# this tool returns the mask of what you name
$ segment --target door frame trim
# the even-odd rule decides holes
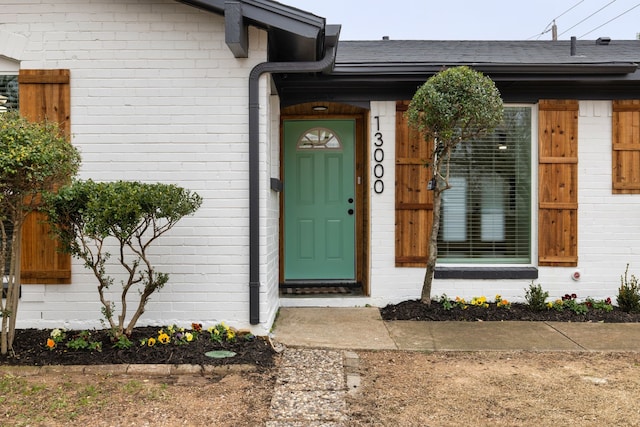
[[[368,167],[369,163],[368,148],[368,125],[369,111],[365,109],[342,104],[324,103],[322,105],[329,104],[329,110],[321,114],[313,113],[310,104],[306,104],[308,108],[297,106],[291,107],[291,112],[285,108],[280,117],[280,179],[284,178],[284,120],[318,120],[353,119],[355,123],[355,189],[356,198],[355,251],[356,282],[362,286],[362,296],[370,296],[369,277],[369,226],[370,222],[369,215],[369,184]],[[279,201],[280,214],[279,219],[279,283],[285,283],[284,276],[284,194],[286,190],[286,182]],[[346,108],[347,112],[343,112]]]

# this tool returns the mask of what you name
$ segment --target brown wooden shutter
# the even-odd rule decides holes
[[[405,113],[409,105],[409,101],[398,101],[396,109],[396,158],[395,213],[396,217],[395,232],[395,262],[397,267],[425,267],[428,256],[428,245],[433,216],[433,193],[427,189],[428,182],[432,175],[432,169],[424,166],[430,162],[431,151],[430,146],[419,133],[409,127]]]
[[[613,101],[613,112],[612,125],[613,129],[612,142],[612,186],[614,194],[640,194],[640,100],[621,100],[617,101]]]
[[[571,100],[541,100],[539,104],[539,199],[538,248],[539,266],[576,266],[578,261],[577,243],[578,233],[578,182],[578,102]]]
[[[19,101],[21,115],[32,121],[40,121],[45,119],[59,123],[68,140],[70,139],[70,75],[69,70],[21,70],[18,77],[19,89]],[[42,222],[43,218],[42,214],[30,213],[23,227],[22,238],[22,250],[21,279],[23,284],[67,284],[71,282],[71,256],[60,253],[57,249],[57,242],[50,237],[48,226]]]

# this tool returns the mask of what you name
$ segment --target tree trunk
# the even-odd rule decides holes
[[[22,240],[21,238],[24,219],[17,224],[15,233],[12,237],[18,236],[17,237],[14,242],[13,250],[16,255],[12,257],[14,264],[13,291],[10,310],[11,310],[11,316],[9,320],[8,343],[9,350],[13,351],[13,343],[14,341],[19,300],[21,284],[21,262]],[[9,304],[9,295],[6,303]]]
[[[426,270],[421,295],[421,302],[429,306],[431,303],[431,296],[432,284],[437,260],[438,250],[437,241],[439,232],[442,195],[443,189],[440,188],[439,180],[437,186],[434,191],[433,200],[433,219],[429,243],[427,267]]]
[[[6,355],[9,350],[13,351],[13,343],[15,335],[15,329],[21,281],[20,274],[21,276],[21,235],[23,220],[15,221],[12,237],[11,248],[10,267],[8,277],[8,286],[4,309],[2,316],[2,329],[0,333],[0,354]]]

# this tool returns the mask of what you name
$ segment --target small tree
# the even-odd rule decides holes
[[[433,145],[432,164],[434,177],[432,185],[433,194],[433,222],[429,243],[427,267],[422,289],[421,301],[430,306],[432,282],[437,259],[437,240],[439,231],[442,197],[442,192],[450,188],[449,179],[449,164],[452,151],[460,142],[467,141],[494,130],[501,121],[503,114],[503,103],[499,92],[490,78],[465,66],[443,70],[430,78],[416,91],[407,111],[409,124],[423,134],[426,142]]]
[[[19,299],[21,264],[21,231],[28,213],[41,209],[41,195],[53,190],[55,185],[64,183],[77,173],[80,163],[80,154],[65,138],[56,124],[48,122],[33,123],[21,117],[18,112],[12,111],[0,114],[0,265],[3,277],[8,280],[6,298],[0,301],[0,313],[2,321],[0,352],[4,355],[12,349]],[[13,227],[10,242],[6,225]]]
[[[71,185],[62,188],[47,200],[50,222],[55,234],[60,238],[64,250],[84,261],[86,267],[92,270],[98,281],[98,291],[103,313],[116,339],[130,335],[152,294],[163,287],[168,280],[168,274],[155,271],[148,253],[151,243],[174,226],[182,217],[194,213],[200,206],[202,201],[199,195],[174,185],[157,183],[153,184],[125,181],[101,183],[89,180],[75,182]],[[117,305],[108,299],[107,292],[115,279],[107,273],[107,263],[111,255],[106,249],[109,244],[108,239],[113,240],[117,249],[117,259],[115,263],[123,268],[125,279],[121,281],[122,289],[120,296],[118,320],[113,320]],[[140,290],[136,309],[130,321],[126,325],[128,295],[132,288]]]

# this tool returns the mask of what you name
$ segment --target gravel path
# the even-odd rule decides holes
[[[347,420],[347,405],[345,399],[347,393],[356,393],[359,385],[358,357],[354,352],[330,350],[286,348],[281,359],[271,405],[271,415],[266,427],[296,427],[300,426],[325,427],[344,426]]]

